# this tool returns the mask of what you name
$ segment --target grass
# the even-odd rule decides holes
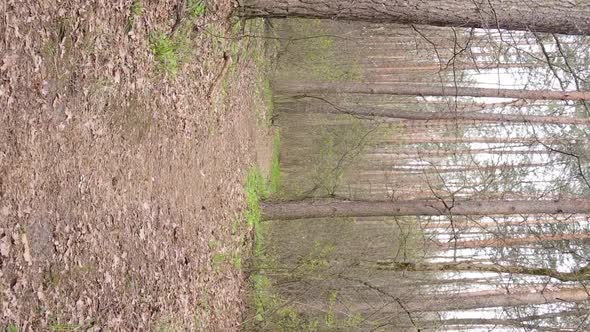
[[[80,329],[82,327],[79,325],[73,324],[55,323],[56,324],[51,324],[50,327],[51,331],[76,331]]]
[[[150,44],[156,60],[158,62],[159,68],[172,77],[176,77],[181,64],[188,61],[191,57],[193,53],[193,27],[196,23],[196,19],[204,15],[206,11],[206,4],[200,0],[189,0],[186,4],[186,16],[180,22],[176,31],[168,35],[159,30],[155,30],[150,33]],[[133,4],[130,17],[137,17],[133,13]]]
[[[254,271],[250,276],[252,316],[253,323],[262,323],[268,320],[267,316],[282,302],[273,287],[270,279],[264,272],[272,264],[264,249],[267,236],[267,225],[261,221],[261,214],[260,201],[277,195],[281,189],[280,150],[281,140],[280,133],[276,132],[273,142],[274,149],[268,178],[265,178],[258,167],[252,167],[248,173],[245,186],[247,206],[245,217],[248,226],[252,228],[254,233],[253,262],[248,268]],[[272,125],[273,109],[273,102],[270,82],[267,77],[270,69],[268,62],[264,54],[266,47],[261,47],[255,40],[246,40],[245,43],[256,43],[245,47],[245,57],[252,59],[258,71],[255,104],[256,119],[259,125],[264,128],[268,128]],[[238,35],[242,29],[247,34],[259,35],[263,34],[264,24],[262,18],[246,22],[238,21],[232,26],[232,35]],[[242,265],[241,258],[234,257],[233,265],[237,267]],[[229,47],[233,57],[238,50],[236,45],[231,44]]]
[[[203,1],[199,0],[188,0],[186,4],[187,13],[189,17],[194,19],[195,18],[199,17],[205,14],[206,10],[206,5]]]
[[[281,45],[282,55],[278,65],[281,69],[280,74],[281,78],[290,81],[301,81],[338,82],[346,81],[357,82],[364,80],[364,73],[359,63],[358,55],[346,49],[347,44],[330,36],[319,36],[315,38],[306,38],[293,42],[291,39],[313,36],[319,31],[326,31],[325,23],[320,20],[298,19],[293,19],[288,21],[278,22],[280,30],[285,31],[279,36],[283,38]],[[341,57],[343,52],[347,54],[346,58]]]
[[[271,163],[270,176],[270,191],[274,194],[279,193],[281,185],[281,181],[280,158],[280,150],[281,140],[280,133],[277,131],[274,138],[274,144],[273,155]]]
[[[152,51],[160,69],[172,77],[176,77],[181,64],[186,62],[191,57],[193,46],[191,38],[191,30],[188,28],[181,28],[177,34],[172,37],[158,30],[154,31],[150,33],[150,44]]]
[[[220,244],[217,240],[213,239],[211,239],[208,241],[208,245],[211,250],[212,248],[212,250],[217,248],[217,246],[218,248]]]
[[[242,268],[242,259],[239,253],[237,253],[233,256],[232,261],[232,265],[238,270]]]
[[[13,324],[9,324],[7,328],[7,332],[19,332],[19,328],[15,325]]]
[[[216,272],[219,272],[223,263],[225,262],[226,258],[225,254],[221,253],[215,253],[212,258],[212,262],[211,262],[213,270]]]
[[[247,177],[245,189],[246,195],[247,207],[245,219],[248,226],[253,228],[255,236],[254,240],[255,256],[262,255],[262,250],[264,238],[264,227],[261,221],[261,215],[260,200],[267,198],[269,195],[269,188],[268,183],[264,178],[257,166],[250,169]]]
[[[247,204],[246,219],[248,226],[253,227],[254,237],[254,258],[248,267],[250,274],[249,308],[250,312],[245,323],[245,330],[260,331],[321,331],[358,330],[359,325],[364,321],[360,315],[349,315],[345,319],[337,315],[338,310],[337,292],[328,292],[328,303],[322,316],[313,317],[302,314],[284,298],[280,294],[273,284],[272,273],[281,268],[279,264],[267,249],[269,223],[261,221],[261,201],[270,197],[276,197],[281,191],[280,152],[281,138],[278,132],[274,138],[274,151],[269,174],[267,179],[257,167],[252,167],[247,176],[245,187]],[[334,244],[316,242],[308,254],[302,261],[297,269],[292,271],[292,277],[298,279],[310,276],[321,278],[329,266],[330,257],[335,249]],[[232,263],[237,269],[241,264],[234,255]]]
[[[252,167],[247,176],[245,188],[247,207],[245,218],[248,226],[252,228],[254,232],[254,254],[255,268],[256,272],[250,277],[250,281],[252,289],[252,295],[255,320],[259,322],[264,321],[266,310],[275,306],[277,302],[276,295],[272,290],[272,286],[269,278],[261,272],[260,265],[267,265],[265,254],[263,249],[266,232],[265,226],[261,220],[261,212],[260,201],[267,198],[274,192],[279,191],[280,181],[280,167],[277,156],[276,163],[273,157],[272,173],[269,180],[265,179],[258,167]],[[275,150],[280,146],[280,139],[275,139]],[[239,262],[234,261],[234,265],[241,265],[241,258]],[[278,151],[275,151],[275,155],[278,155]]]
[[[258,85],[256,89],[257,98],[255,107],[256,117],[259,125],[263,125],[267,128],[272,127],[274,120],[274,104],[273,97],[270,80],[265,77],[259,77],[259,81]],[[266,109],[264,113],[260,110],[263,108]]]
[[[258,167],[252,167],[247,176],[245,188],[247,205],[246,216],[246,221],[249,227],[252,227],[254,232],[254,257],[255,265],[261,264],[264,264],[265,257],[263,252],[265,235],[265,229],[261,219],[261,215],[260,200],[268,197],[270,193],[270,187],[268,182],[261,173]],[[265,313],[267,309],[275,306],[276,302],[275,294],[271,290],[272,286],[269,278],[265,275],[255,266],[256,272],[250,278],[254,316],[255,321],[260,322],[265,321]]]
[[[175,77],[178,71],[177,47],[173,41],[164,33],[160,31],[153,31],[150,35],[150,44],[155,58],[158,63],[160,68],[165,72],[174,77]]]
[[[254,303],[255,315],[254,317],[257,322],[261,322],[265,321],[265,317],[266,311],[277,306],[278,302],[276,294],[272,289],[272,284],[269,278],[262,274],[254,274],[250,279],[252,285],[254,296],[253,295]]]
[[[177,330],[174,324],[173,319],[171,315],[168,315],[168,316],[158,321],[156,324],[155,330],[159,332],[176,332]]]
[[[269,79],[265,79],[264,82],[264,95],[266,103],[266,118],[267,126],[268,126],[272,125],[273,121],[274,113],[274,105],[272,91],[270,81]]]
[[[328,303],[328,307],[325,313],[325,320],[327,327],[331,330],[335,330],[336,328],[336,323],[334,311],[334,307],[336,303],[337,297],[337,291],[333,291],[329,293]]]
[[[129,16],[126,23],[125,32],[128,33],[132,31],[135,24],[135,22],[141,15],[143,11],[143,3],[139,0],[134,0],[131,5],[130,8],[129,12]]]

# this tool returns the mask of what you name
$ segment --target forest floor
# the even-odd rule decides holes
[[[243,317],[246,282],[242,267],[251,251],[252,231],[244,221],[244,183],[250,166],[257,165],[268,174],[273,145],[268,113],[271,109],[264,39],[237,39],[240,34],[263,34],[264,22],[256,20],[244,22],[230,19],[233,2],[226,0],[208,0],[206,8],[194,0],[133,1],[129,0],[91,1],[54,1],[2,2],[0,10],[0,153],[0,329],[26,330],[192,330],[223,331],[239,330]]]

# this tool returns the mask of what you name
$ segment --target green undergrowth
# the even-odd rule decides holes
[[[256,92],[257,96],[256,107],[256,115],[258,123],[268,128],[272,126],[274,121],[274,105],[271,84],[269,79],[265,77],[264,78],[260,77]],[[264,112],[261,110],[264,108]]]
[[[198,18],[205,14],[206,10],[206,4],[199,0],[190,0],[186,2],[186,8],[184,16],[179,21],[175,23],[175,27],[171,33],[166,33],[161,30],[157,29],[150,32],[149,39],[150,45],[159,70],[174,78],[178,73],[184,63],[188,62],[193,55],[195,47],[193,40],[194,38],[194,27]],[[131,10],[130,19],[140,15],[141,10],[134,9],[133,4]],[[131,26],[134,19],[131,19]]]
[[[264,271],[273,264],[265,251],[265,243],[268,232],[266,224],[262,222],[260,201],[266,199],[273,197],[280,189],[280,177],[281,179],[279,158],[280,144],[280,135],[276,134],[274,141],[274,150],[270,173],[266,179],[258,167],[252,167],[247,176],[245,188],[247,207],[245,219],[249,227],[253,229],[254,234],[253,257],[252,261],[248,269],[254,272],[250,275],[250,305],[252,314],[247,321],[247,326],[253,329],[258,324],[265,321],[267,313],[270,310],[277,307],[281,301],[273,287],[271,281]]]
[[[252,167],[248,174],[245,188],[247,204],[246,219],[248,226],[252,228],[254,232],[253,259],[251,269],[255,271],[250,278],[250,300],[252,315],[249,326],[253,326],[254,321],[259,322],[264,321],[265,308],[269,307],[273,307],[276,301],[276,295],[271,291],[272,287],[271,283],[268,277],[260,272],[261,264],[266,264],[266,258],[264,254],[264,241],[266,233],[265,225],[262,223],[260,201],[270,196],[270,184],[264,177],[258,167]]]
[[[178,70],[177,48],[174,42],[164,33],[160,31],[155,31],[150,34],[150,44],[159,68],[168,74],[174,77],[177,74]]]
[[[215,54],[224,55],[231,59],[219,88],[213,99],[213,106],[209,115],[212,119],[230,109],[230,97],[236,93],[240,94],[244,91],[238,91],[236,83],[241,79],[241,75],[245,72],[249,75],[249,70],[254,69],[254,92],[252,96],[257,124],[264,128],[268,128],[272,125],[273,109],[272,93],[269,79],[271,68],[274,40],[264,38],[266,33],[264,19],[247,20],[233,19],[229,30],[223,29],[217,24],[208,24],[203,31],[211,38],[212,49]],[[215,134],[215,128],[210,128],[210,134]]]
[[[262,244],[264,236],[262,231],[263,227],[261,220],[261,212],[260,201],[268,197],[269,195],[269,185],[257,166],[250,169],[247,177],[245,190],[246,192],[247,207],[246,214],[246,221],[249,227],[253,228],[255,236],[254,239],[255,255],[257,255],[262,248]]]
[[[205,14],[206,9],[206,5],[203,1],[199,0],[188,0],[186,3],[188,17],[194,19]]]
[[[143,3],[139,0],[134,0],[131,4],[129,11],[129,14],[125,28],[125,32],[128,33],[133,30],[134,27],[137,20],[141,15],[143,11]]]
[[[274,139],[274,145],[272,161],[271,160],[270,179],[269,183],[271,194],[278,195],[280,191],[281,187],[281,181],[280,158],[280,151],[281,141],[280,132],[276,132]]]
[[[257,122],[261,126],[268,128],[272,126],[274,121],[274,103],[271,85],[271,81],[269,77],[273,76],[273,68],[279,42],[275,39],[264,40],[264,47],[254,47],[250,47],[248,53],[249,58],[253,60],[257,70],[255,108]],[[246,28],[246,33],[252,36],[265,35],[274,36],[273,31],[265,31],[265,21],[261,19],[250,23]],[[248,38],[248,44],[254,46],[255,38]]]
[[[359,63],[359,55],[350,49],[351,47],[344,38],[338,38],[338,32],[331,33],[327,23],[317,19],[291,19],[275,23],[280,31],[281,45],[279,66],[281,70],[279,79],[290,81],[351,82],[359,82],[364,80],[364,72]]]
[[[280,295],[273,282],[273,275],[282,270],[281,265],[269,250],[269,223],[262,221],[261,200],[276,198],[280,194],[281,184],[280,162],[279,157],[281,140],[278,134],[274,137],[274,152],[268,179],[263,175],[258,167],[252,167],[247,176],[245,190],[247,203],[246,218],[247,223],[253,230],[254,234],[253,257],[246,269],[250,272],[249,285],[249,313],[244,324],[244,331],[322,331],[326,330],[333,331],[358,327],[359,321],[358,316],[353,322],[350,318],[345,321],[340,320],[335,316],[336,293],[330,293],[324,317],[309,317],[300,311],[286,299]],[[290,272],[290,278],[300,279],[310,276],[321,277],[329,266],[329,261],[334,249],[333,245],[329,243],[321,243],[317,241],[310,249],[309,253],[301,261],[298,267]]]

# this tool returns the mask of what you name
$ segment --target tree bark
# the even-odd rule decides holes
[[[532,100],[570,100],[575,101],[590,100],[590,91],[566,91],[540,90],[530,90],[463,87],[432,85],[399,83],[378,84],[360,83],[352,83],[341,82],[337,83],[319,83],[291,84],[285,83],[276,85],[275,88],[279,91],[288,93],[301,95],[323,93],[375,94],[397,95],[434,96],[457,96],[480,97],[525,99]]]
[[[418,299],[406,303],[406,307],[413,312],[463,310],[494,307],[505,307],[525,305],[571,302],[578,302],[587,301],[590,297],[589,293],[583,288],[565,288],[554,290],[534,289],[518,289],[512,290],[510,294],[495,292],[479,292],[466,293],[451,297],[444,297],[434,298],[430,300],[424,299]]]
[[[411,120],[430,121],[443,120],[447,121],[468,120],[482,122],[511,123],[525,123],[544,124],[579,125],[590,124],[590,118],[580,118],[561,116],[544,116],[522,115],[509,114],[489,113],[475,113],[453,112],[431,112],[409,111],[402,111],[391,109],[354,109],[346,111],[348,114],[365,116],[375,116]]]
[[[529,168],[534,168],[553,166],[556,163],[541,163],[509,164],[491,165],[487,166],[475,165],[460,167],[441,167],[425,166],[403,167],[399,164],[383,162],[373,162],[363,168],[368,171],[378,170],[408,174],[433,174],[456,173],[472,172],[476,171],[483,172],[488,172],[498,170],[505,170]]]
[[[522,316],[514,319],[502,318],[459,318],[424,321],[419,321],[416,325],[421,329],[428,331],[449,331],[443,328],[453,326],[455,330],[464,331],[472,330],[476,327],[481,329],[483,326],[487,326],[487,330],[493,331],[502,326],[517,328],[520,330],[540,332],[563,332],[563,328],[556,328],[548,326],[541,326],[535,321],[534,317],[542,317],[538,319],[574,316],[582,316],[585,314],[581,311],[572,310],[554,313],[526,316]],[[411,331],[414,326],[410,324],[403,325],[395,323],[394,327],[398,328],[406,328],[407,331]]]
[[[323,18],[325,19],[362,21],[382,23],[416,24],[470,28],[500,29],[530,31],[579,35],[590,34],[590,1],[565,1],[551,0],[523,2],[519,0],[440,0],[436,1],[426,0],[272,0],[244,0],[238,11],[239,16],[248,18],[259,17],[279,17]]]
[[[453,326],[461,331],[468,329],[475,324],[479,327],[487,325],[491,328],[490,330],[496,329],[501,326],[520,328],[524,328],[528,331],[543,332],[563,332],[563,329],[557,328],[539,326],[535,320],[574,316],[582,316],[586,313],[576,310],[570,310],[551,313],[541,314],[537,315],[523,316],[511,319],[505,318],[457,318],[423,321],[419,321],[416,325],[420,328],[427,331],[438,330],[442,327]],[[394,324],[394,328],[405,328],[409,331],[412,331],[413,325],[409,324]]]
[[[554,278],[564,282],[577,281],[586,281],[590,280],[590,268],[584,268],[571,272],[560,272],[554,269],[542,268],[537,268],[521,266],[508,266],[496,264],[487,264],[464,262],[438,263],[403,263],[387,261],[381,261],[376,263],[377,269],[404,271],[423,271],[434,272],[457,271],[466,271],[489,272],[497,273],[520,274],[539,276],[545,276]]]
[[[537,244],[545,242],[566,241],[590,239],[590,234],[586,233],[579,233],[577,234],[560,234],[554,235],[548,234],[536,236],[505,238],[497,238],[478,240],[472,240],[443,243],[441,243],[441,247],[454,248],[473,248],[496,247],[505,247],[521,245]]]
[[[509,138],[499,137],[409,137],[396,137],[392,140],[385,141],[386,144],[396,143],[405,144],[420,144],[424,143],[437,144],[467,144],[474,143],[497,144],[534,144],[539,142],[537,139],[529,137],[513,137]],[[570,141],[554,139],[542,141],[547,144],[575,144],[575,141]]]
[[[546,213],[550,214],[571,213],[590,213],[590,199],[580,199],[576,200],[516,200],[504,201],[494,200],[450,201],[444,202],[440,200],[379,201],[312,200],[277,202],[261,202],[263,220],[283,219],[287,220],[309,218],[350,217],[395,216],[414,216],[421,215],[425,216],[456,215],[502,215]]]

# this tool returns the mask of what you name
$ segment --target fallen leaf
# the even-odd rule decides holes
[[[10,252],[11,247],[11,243],[10,240],[8,236],[4,236],[0,241],[0,254],[3,256],[8,257]]]
[[[21,240],[24,246],[24,250],[23,257],[26,262],[30,265],[32,265],[32,259],[30,251],[29,243],[27,238],[27,234],[25,233],[23,233],[21,237]]]

